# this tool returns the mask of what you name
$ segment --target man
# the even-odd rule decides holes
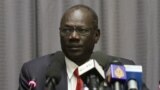
[[[57,68],[55,63],[62,62],[64,61],[64,66],[63,68],[59,70],[61,73],[56,76],[60,77],[59,79],[58,77],[58,82],[56,86],[56,90],[76,90],[77,79],[75,75],[73,74],[75,69],[79,66],[83,64],[90,59],[91,54],[93,53],[94,45],[98,42],[100,35],[100,31],[98,27],[98,18],[95,12],[90,8],[84,5],[75,5],[67,10],[62,17],[59,30],[60,30],[60,36],[61,46],[63,53],[61,52],[56,53],[44,56],[30,61],[24,64],[21,71],[20,75],[19,84],[19,90],[28,90],[29,88],[28,82],[32,80],[35,80],[36,84],[35,90],[44,90],[45,87],[46,77],[48,73],[48,69],[50,69],[50,67]],[[133,62],[128,60],[122,59],[122,63],[129,64],[134,64]],[[112,61],[110,59],[114,57],[109,56],[108,60]],[[53,69],[53,73],[59,71],[54,71]]]

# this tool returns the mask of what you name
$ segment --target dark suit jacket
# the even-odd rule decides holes
[[[53,64],[56,58],[60,57],[62,58],[59,58],[65,60],[63,54],[59,54],[59,56],[57,53],[61,53],[63,52],[58,52],[56,53],[47,55],[45,56],[40,57],[30,61],[23,64],[20,74],[19,81],[19,90],[28,90],[29,87],[28,84],[29,81],[34,79],[36,81],[37,85],[35,89],[36,90],[44,90],[45,88],[45,82],[46,78],[47,70],[52,62]],[[63,69],[61,72],[61,79],[59,83],[56,87],[56,90],[66,90],[68,89],[67,84],[67,74],[65,66],[66,67],[65,65]],[[107,56],[107,57],[109,61],[114,60],[118,60],[124,64],[134,64],[134,62],[130,60],[122,59],[124,58],[119,58],[111,56]],[[148,90],[144,85],[144,89],[142,90]],[[55,55],[58,55],[58,57],[57,56]]]

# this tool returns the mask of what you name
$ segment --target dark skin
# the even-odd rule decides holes
[[[81,5],[79,6],[75,6],[66,11],[61,20],[60,31],[60,38],[62,51],[64,52],[65,56],[74,62],[78,65],[80,65],[86,62],[90,57],[93,51],[94,45],[98,42],[100,35],[100,31],[97,26],[98,20],[95,24],[95,16],[94,18],[95,13],[93,13],[91,9],[86,8],[86,6]]]

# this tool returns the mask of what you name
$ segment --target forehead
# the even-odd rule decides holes
[[[89,26],[89,27],[93,26],[93,21],[94,19],[91,13],[86,10],[79,9],[77,10],[72,10],[68,12],[65,14],[64,15],[61,22],[61,26],[68,25],[83,26]]]

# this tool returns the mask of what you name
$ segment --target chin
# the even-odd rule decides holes
[[[66,56],[70,59],[82,59],[83,58],[83,54],[79,52],[74,52],[70,53],[67,53]]]
[[[66,55],[69,55],[70,57],[74,56],[72,57],[78,57],[83,56],[84,53],[83,50],[80,49],[76,50],[72,50],[70,49],[66,51]]]
[[[70,59],[71,58],[76,58],[74,59],[81,58],[84,56],[79,53],[75,53],[73,54],[69,54]]]

